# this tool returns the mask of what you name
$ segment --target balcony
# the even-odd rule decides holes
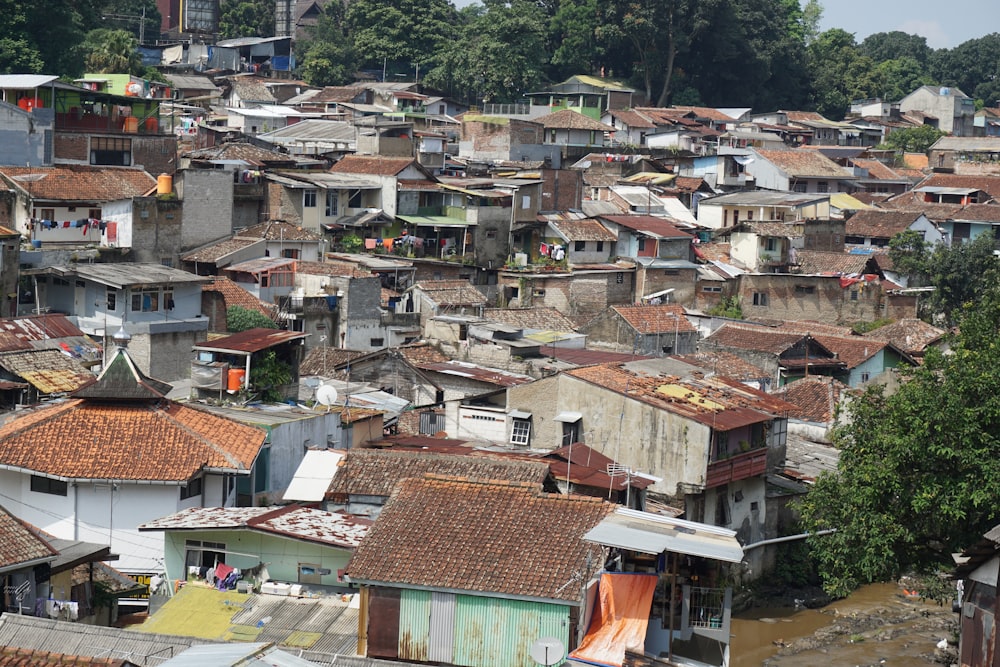
[[[124,116],[114,117],[106,115],[77,110],[70,113],[56,113],[55,126],[56,131],[111,134],[144,135],[161,135],[159,120],[153,117],[147,118],[140,118],[136,116]]]
[[[233,190],[234,200],[238,201],[255,200],[263,199],[264,195],[264,187],[263,183],[235,183]]]
[[[705,488],[707,489],[722,486],[729,483],[765,474],[767,470],[767,454],[768,450],[765,446],[745,452],[740,453],[725,459],[710,462],[708,466]]]

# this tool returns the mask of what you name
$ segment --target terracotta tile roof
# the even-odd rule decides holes
[[[335,103],[338,102],[350,102],[360,94],[364,92],[365,88],[360,86],[326,86],[310,99],[310,102]]]
[[[315,347],[307,352],[299,368],[300,375],[304,376],[315,375],[319,376],[332,374],[338,366],[342,365],[365,354],[365,352],[331,347]]]
[[[802,274],[825,274],[850,275],[863,273],[869,259],[869,255],[857,255],[841,252],[806,250],[797,250],[797,259]]]
[[[706,349],[693,354],[685,355],[676,355],[676,358],[686,363],[700,367],[711,373],[740,380],[753,380],[768,377],[768,373],[734,354],[723,350]]]
[[[258,166],[263,166],[279,164],[293,164],[299,161],[297,157],[289,154],[267,149],[242,141],[232,141],[218,145],[185,152],[183,156],[195,160],[218,160],[241,161]]]
[[[919,211],[907,210],[890,210],[870,209],[858,211],[845,222],[845,235],[854,236],[888,239],[907,229],[923,214]]]
[[[295,241],[323,241],[323,236],[291,223],[279,220],[271,220],[235,231],[235,236],[241,238]]]
[[[630,371],[625,364],[605,364],[569,370],[565,374],[628,397],[720,430],[730,430],[751,424],[768,421],[787,412],[792,406],[769,395],[751,388],[737,380],[720,376],[702,377],[653,376]]]
[[[880,161],[873,159],[866,159],[856,158],[851,161],[857,167],[867,170],[869,179],[890,180],[896,181],[901,180],[908,180],[906,176],[901,175]]]
[[[455,476],[473,479],[492,480],[501,480],[542,485],[548,475],[548,465],[542,462],[514,460],[500,456],[430,453],[419,451],[398,451],[386,449],[370,449],[356,448],[349,451],[339,468],[328,490],[328,497],[345,494],[388,497],[400,481],[429,474]]]
[[[925,187],[930,186],[968,188],[981,190],[987,193],[994,199],[1000,199],[1000,176],[966,175],[958,174],[934,173],[919,183],[916,187]]]
[[[56,349],[33,350],[9,352],[0,355],[0,368],[28,382],[42,394],[66,393],[74,391],[85,385],[94,381],[95,376],[77,360]]]
[[[820,334],[812,336],[816,341],[837,355],[837,359],[845,363],[848,369],[855,368],[874,356],[888,345],[885,341],[859,336],[853,336],[845,337],[824,335]]]
[[[540,354],[544,357],[550,357],[564,363],[580,366],[585,366],[598,364],[617,363],[652,358],[647,356],[590,349],[570,348],[564,348],[556,346],[540,346]]]
[[[542,124],[545,129],[585,130],[603,132],[615,132],[615,127],[602,123],[571,109],[564,109],[534,119],[534,121]]]
[[[709,242],[707,243],[700,243],[695,246],[696,253],[703,259],[707,261],[719,261],[725,263],[731,263],[731,243]]]
[[[646,305],[612,306],[612,310],[616,313],[638,333],[643,334],[655,334],[667,332],[679,332],[688,333],[697,332],[696,327],[686,318],[684,308],[676,304],[663,304],[659,305]]]
[[[0,568],[8,568],[40,559],[57,556],[58,552],[47,542],[12,515],[4,508],[0,506]],[[0,665],[5,664],[0,660]]]
[[[929,158],[926,153],[903,153],[903,162],[906,167],[913,170],[921,170],[929,168]]]
[[[644,128],[651,129],[657,127],[649,119],[639,112],[632,110],[612,110],[608,112],[614,119],[620,121],[630,128]]]
[[[697,118],[703,118],[713,121],[729,123],[734,122],[734,119],[726,114],[714,108],[697,106],[674,105],[674,110],[686,113],[692,113]]]
[[[180,256],[181,261],[186,262],[210,264],[214,264],[223,258],[231,254],[260,242],[260,239],[244,238],[236,238],[234,237],[217,242]]]
[[[407,479],[400,484],[348,564],[347,573],[356,580],[569,601],[580,600],[579,586],[565,584],[578,578],[589,579],[593,572],[586,572],[588,561],[595,572],[601,566],[601,548],[581,539],[615,507],[596,498],[542,494],[536,485],[474,481],[452,478]]]
[[[875,204],[881,209],[913,211],[922,213],[932,221],[938,221],[949,220],[964,207],[960,204],[943,204],[924,201],[921,193],[907,192]]]
[[[356,278],[371,278],[376,275],[365,268],[358,265],[347,262],[326,261],[322,262],[313,262],[299,261],[296,265],[296,272],[304,274],[327,276],[340,276]]]
[[[550,225],[558,231],[567,241],[599,241],[614,242],[617,238],[615,234],[595,220],[588,219],[570,220],[550,221]]]
[[[776,330],[770,327],[755,325],[727,322],[703,340],[707,343],[718,346],[762,352],[779,355],[801,342],[805,336],[801,333]]]
[[[39,649],[20,648],[8,646],[0,649],[0,667],[133,667],[137,664],[127,659],[89,657],[63,654]]]
[[[827,120],[823,115],[817,112],[803,111],[787,111],[782,111],[784,112],[789,122],[806,121],[823,121]]]
[[[676,189],[686,192],[696,192],[704,183],[704,179],[700,177],[678,176],[671,185]]]
[[[574,322],[554,308],[548,307],[532,307],[507,309],[501,308],[485,308],[483,317],[489,320],[529,330],[571,331],[575,330]]]
[[[1000,223],[1000,204],[989,203],[987,204],[970,204],[963,207],[958,211],[953,214],[952,219],[959,221],[974,221],[983,222]]]
[[[789,176],[800,178],[818,178],[841,179],[853,178],[852,174],[816,150],[802,149],[777,150],[755,149],[756,153],[774,165]]]
[[[183,482],[190,479],[204,468],[249,471],[266,437],[262,430],[194,408],[168,401],[154,403],[112,403],[76,399],[49,405],[14,419],[0,427],[0,464],[69,479],[169,481]]]
[[[412,289],[420,289],[438,305],[447,306],[473,306],[486,305],[487,298],[467,281],[459,280],[432,280],[430,281],[421,281],[415,284]]]
[[[10,184],[27,192],[30,183],[19,181],[18,177],[41,174],[46,177],[30,182],[31,197],[38,200],[94,202],[98,203],[126,199],[144,195],[156,186],[156,180],[144,170],[139,169],[77,165],[61,165],[50,167],[0,167],[0,176],[9,180]]]
[[[813,334],[820,334],[834,336],[852,336],[853,332],[851,327],[847,327],[809,320],[803,320],[799,321],[786,321],[780,322],[777,326],[778,329],[795,333],[815,335]]]
[[[277,312],[277,306],[263,301],[249,292],[227,277],[213,276],[211,283],[202,285],[202,292],[213,292],[221,294],[227,309],[234,306],[238,306],[261,314],[270,319],[274,318]]]
[[[864,336],[889,342],[910,355],[922,356],[928,346],[942,339],[947,332],[916,318],[905,318],[869,332]]]
[[[806,421],[825,424],[832,422],[842,398],[850,391],[849,387],[841,382],[829,376],[809,376],[797,380],[776,391],[775,395],[797,407],[788,416]]]
[[[397,350],[406,361],[412,365],[416,365],[428,363],[443,363],[449,361],[449,357],[445,355],[438,349],[429,343],[423,342],[419,342],[408,345],[399,346]]]
[[[396,176],[416,161],[412,158],[396,157],[378,157],[354,155],[347,155],[329,169],[329,173],[339,173],[387,176]]]
[[[253,103],[276,104],[280,103],[267,84],[267,80],[259,77],[235,76],[228,79],[233,91],[239,96],[244,103]]]
[[[601,215],[600,218],[633,230],[665,238],[693,238],[691,234],[682,231],[670,222],[662,218],[645,215]]]

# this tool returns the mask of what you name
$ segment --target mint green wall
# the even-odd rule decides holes
[[[184,570],[185,540],[194,540],[224,543],[227,550],[248,554],[258,554],[259,558],[227,554],[226,561],[228,565],[242,569],[254,567],[261,561],[265,562],[271,579],[284,582],[296,582],[298,577],[298,563],[308,563],[330,569],[331,574],[321,577],[321,585],[338,585],[336,574],[338,569],[344,569],[352,554],[351,550],[246,530],[230,530],[200,531],[166,531],[164,548],[167,571],[170,579],[187,578]]]

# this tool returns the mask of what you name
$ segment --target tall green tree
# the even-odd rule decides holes
[[[978,300],[991,288],[1000,274],[1000,259],[994,253],[994,235],[985,233],[970,241],[953,240],[951,246],[941,244],[937,246],[928,261],[928,282],[936,288],[924,302],[930,318],[941,321],[948,325],[958,324],[964,309]]]
[[[469,93],[477,100],[510,102],[538,86],[542,79],[542,66],[545,60],[546,19],[538,4],[530,0],[484,0],[484,11],[473,16],[465,28],[463,36],[443,52],[438,66],[429,72],[425,80],[430,84]]]
[[[1000,496],[1000,368],[1000,346],[995,335],[1000,326],[1000,296],[995,273],[989,280],[990,287],[961,309],[960,332],[948,355],[929,350],[923,365],[909,371],[898,392],[887,396],[880,387],[872,387],[849,404],[847,424],[834,435],[841,454],[836,473],[821,475],[799,506],[805,530],[835,529],[836,533],[810,538],[810,546],[826,591],[841,597],[864,583],[889,580],[908,570],[922,572],[954,567],[950,554],[970,545],[997,522],[996,498]]]
[[[28,19],[28,12],[25,3],[14,0],[0,0],[0,16],[5,17],[0,23],[0,73],[40,73],[45,66],[40,52],[29,37],[27,33]]]
[[[926,65],[933,50],[928,45],[925,37],[900,31],[874,33],[865,38],[858,47],[860,53],[869,57],[876,62],[880,62],[902,58],[911,58],[922,66]]]
[[[331,2],[324,8],[315,26],[307,38],[296,44],[302,66],[302,76],[309,85],[319,86],[344,85],[354,80],[357,68],[358,58],[352,42],[346,33],[344,6],[338,2]]]
[[[438,53],[444,51],[454,40],[459,19],[456,9],[448,0],[352,0],[347,7],[346,22],[356,50],[368,66],[381,68],[385,62],[397,62],[408,68],[412,62],[426,66],[434,62]]]
[[[930,60],[931,75],[942,85],[956,86],[969,96],[981,100],[988,106],[996,105],[1000,97],[1000,33],[992,33],[979,38],[969,40],[952,49],[944,49],[934,52]]]
[[[597,36],[598,22],[598,0],[561,0],[555,15],[550,21],[549,40],[553,47],[551,60],[553,80],[562,80],[576,74],[590,74],[597,73],[606,53],[603,43]]]
[[[222,0],[219,7],[219,29],[221,37],[228,39],[239,37],[273,37],[275,29],[275,0]]]
[[[834,119],[843,118],[853,97],[854,81],[857,72],[870,68],[870,59],[860,68],[855,66],[862,57],[858,51],[854,36],[841,29],[831,29],[821,33],[808,47],[810,73],[814,94],[812,106],[824,116]]]

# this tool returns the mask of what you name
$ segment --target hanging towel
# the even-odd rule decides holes
[[[364,247],[367,249],[374,250],[377,246],[377,239],[368,238],[364,240]]]

